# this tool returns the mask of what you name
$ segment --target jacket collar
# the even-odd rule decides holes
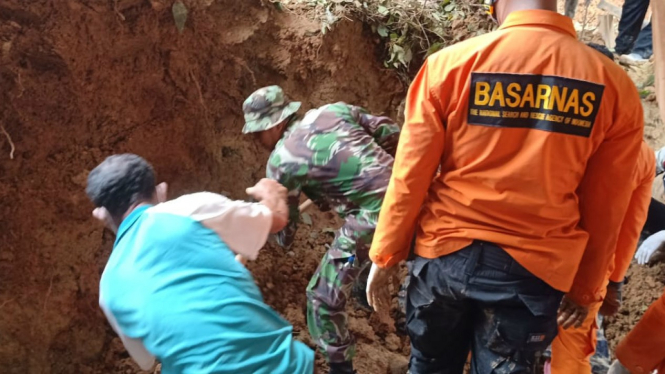
[[[568,17],[552,11],[542,10],[524,10],[511,12],[499,28],[500,30],[522,26],[540,26],[553,27],[567,33],[573,37],[577,38],[577,34],[574,27],[572,20]]]

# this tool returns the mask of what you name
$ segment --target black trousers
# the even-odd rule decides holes
[[[563,293],[554,289],[533,275],[515,261],[502,249],[494,244],[477,241],[471,245],[452,254],[435,259],[416,257],[412,265],[410,281],[407,293],[407,329],[412,345],[412,351],[409,370],[413,374],[461,374],[470,351],[472,355],[471,374],[491,374],[535,373],[536,362],[557,334],[557,312]]]
[[[619,25],[619,33],[616,39],[616,44],[615,51],[620,54],[627,54],[632,52],[640,54],[644,58],[649,58],[653,52],[651,24],[650,24],[642,30],[642,26],[651,0],[625,0],[622,10],[622,14]]]

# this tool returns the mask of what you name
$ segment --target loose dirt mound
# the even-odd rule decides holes
[[[660,297],[663,292],[663,284],[665,281],[665,263],[651,268],[634,265],[628,271],[627,276],[629,281],[624,290],[625,299],[618,315],[607,321],[606,337],[610,343],[611,348],[614,348],[619,342],[633,327],[640,319],[651,303]]]
[[[17,147],[12,161],[9,157],[10,143],[0,139],[0,367],[2,373],[92,373],[134,372],[126,354],[103,318],[97,304],[97,284],[113,241],[90,219],[91,207],[83,192],[88,171],[112,152],[134,152],[146,157],[155,165],[159,179],[170,182],[172,196],[199,190],[223,191],[235,198],[244,198],[243,189],[263,176],[267,155],[241,136],[242,118],[241,105],[246,96],[261,85],[278,84],[307,108],[342,99],[393,116],[405,90],[395,74],[385,69],[376,57],[377,41],[360,23],[340,22],[333,32],[321,37],[318,25],[278,11],[255,0],[185,1],[190,11],[183,34],[178,33],[170,10],[171,1],[116,0],[112,1],[90,0],[37,1],[7,0],[0,2],[0,121]],[[293,254],[270,245],[252,268],[268,302],[290,319],[305,340],[307,336],[303,314],[305,284],[315,269],[328,237],[320,230],[334,225],[329,216],[313,214],[314,228],[301,231]],[[389,350],[360,345],[360,368],[387,370]],[[351,320],[363,343],[377,340],[363,315]]]

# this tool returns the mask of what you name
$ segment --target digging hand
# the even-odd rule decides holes
[[[565,295],[559,308],[557,322],[562,328],[567,329],[573,326],[577,328],[581,326],[583,322],[586,318],[588,313],[588,307],[581,306],[577,304],[570,299]]]

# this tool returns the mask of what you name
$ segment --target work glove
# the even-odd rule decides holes
[[[607,317],[609,316],[613,316],[618,313],[620,307],[622,302],[622,288],[623,282],[614,282],[610,281],[607,287],[607,293],[600,309],[600,314]]]
[[[640,246],[635,254],[635,258],[640,265],[644,265],[665,259],[665,229],[648,237]]]
[[[399,268],[399,266],[393,266],[390,268],[381,268],[373,263],[368,278],[366,292],[367,296],[367,300],[369,304],[379,316],[382,322],[387,322],[391,319],[389,315],[391,303],[390,285],[393,277]]]
[[[588,314],[588,307],[578,305],[565,295],[559,308],[557,322],[563,329],[567,329],[574,326],[576,328],[580,327],[586,318]]]

